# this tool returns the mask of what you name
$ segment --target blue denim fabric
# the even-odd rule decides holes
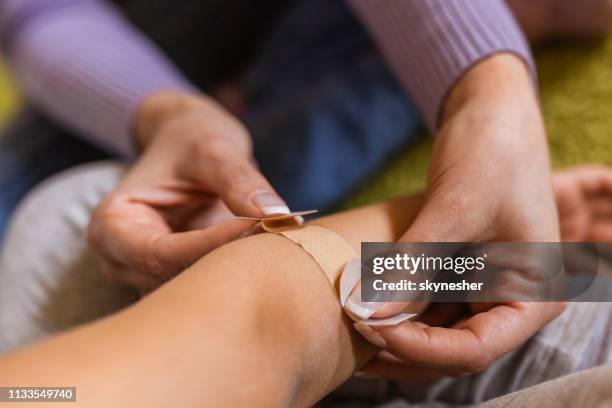
[[[388,75],[380,61],[368,60],[355,66],[339,75],[330,75],[318,85],[302,94],[294,93],[285,98],[277,97],[278,102],[248,115],[245,121],[253,137],[256,157],[262,171],[293,210],[315,208],[327,210],[353,190],[368,176],[380,168],[391,154],[405,147],[419,125],[419,117],[402,92]]]
[[[418,114],[390,73],[363,28],[342,2],[322,0],[297,1],[270,36],[265,47],[250,67],[244,92],[250,110],[243,119],[253,136],[256,158],[262,171],[293,209],[329,209],[383,164],[386,158],[409,141],[419,124]],[[104,152],[77,139],[29,108],[0,135],[0,238],[10,214],[20,199],[37,183],[56,172],[81,163],[109,157]]]
[[[418,113],[388,69],[362,25],[342,1],[305,0],[296,2],[270,37],[258,59],[250,69],[245,91],[248,105],[253,109],[244,119],[253,136],[256,157],[264,174],[293,209],[317,208],[327,210],[354,189],[385,162],[389,155],[402,148],[414,137],[419,124]]]

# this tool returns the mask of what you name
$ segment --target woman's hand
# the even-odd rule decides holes
[[[241,124],[212,100],[201,97],[164,91],[154,95],[143,103],[136,116],[134,133],[144,152],[121,183],[97,208],[89,225],[88,238],[93,248],[100,254],[111,277],[135,287],[143,293],[152,290],[215,248],[238,237],[253,224],[243,221],[218,222],[233,215],[251,216],[288,211],[287,206],[257,169],[253,161],[249,134]]]
[[[539,304],[527,303],[513,303],[486,310],[486,305],[474,303],[465,305],[447,304],[433,305],[414,325],[404,325],[398,330],[390,329],[391,333],[383,337],[368,331],[370,338],[388,350],[394,350],[398,358],[384,351],[363,370],[370,375],[380,375],[399,380],[414,380],[435,379],[441,376],[475,372],[489,364],[504,351],[508,351],[516,346],[511,340],[516,332],[520,334],[519,339],[524,339],[542,324],[555,317],[562,308],[558,303]],[[562,241],[589,242],[608,242],[612,240],[612,169],[599,165],[583,165],[562,170],[553,174],[553,189],[559,214]],[[421,358],[433,354],[437,356],[444,356],[435,361],[427,361],[427,369],[420,368]],[[503,324],[499,322],[502,313],[515,318],[505,320]],[[472,344],[472,348],[466,349],[466,343],[460,340],[456,343],[452,340],[460,338]],[[489,336],[495,336],[498,341],[488,342]],[[400,347],[408,342],[413,345],[409,348]],[[458,362],[463,364],[463,370],[457,370]],[[499,320],[487,324],[489,318]],[[453,349],[454,344],[460,345],[461,349]],[[454,356],[446,360],[447,353]],[[495,334],[486,332],[495,329]],[[453,330],[441,328],[450,326]],[[418,351],[426,349],[427,354]],[[479,314],[485,308],[486,312]]]
[[[531,80],[523,63],[515,56],[503,54],[491,57],[470,70],[456,86],[445,104],[442,126],[434,144],[428,175],[425,202],[415,221],[400,240],[408,242],[461,242],[516,241],[559,241],[559,227],[551,180],[551,173],[544,127]]]
[[[430,381],[446,376],[458,377],[481,372],[502,356],[520,346],[530,337],[564,310],[564,304],[552,302],[516,302],[493,306],[481,303],[459,304],[434,304],[419,321],[409,321],[396,326],[371,328],[366,338],[383,349],[362,371],[366,375],[379,376],[394,380]]]
[[[524,65],[518,58],[508,54],[501,54],[489,58],[471,69],[456,86],[448,98],[443,111],[443,124],[434,144],[424,204],[414,222],[400,240],[408,242],[484,242],[489,241],[542,242],[559,241],[559,226],[552,188],[546,137],[532,82]],[[513,303],[480,305],[453,305],[446,312],[455,318],[447,321],[444,327],[432,327],[423,323],[408,322],[392,327],[370,329],[360,324],[356,326],[365,336],[377,340],[383,349],[395,356],[392,363],[377,359],[370,368],[376,374],[398,376],[398,361],[405,362],[407,373],[417,366],[425,372],[437,372],[443,375],[457,375],[481,371],[499,357],[517,347],[563,310],[563,306],[555,303]],[[375,318],[396,313],[399,305],[387,304],[378,307]]]

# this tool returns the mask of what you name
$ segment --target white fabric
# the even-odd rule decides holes
[[[135,294],[129,289],[110,283],[102,273],[93,253],[88,249],[84,237],[84,232],[92,211],[104,195],[116,185],[123,172],[123,166],[112,163],[100,163],[78,167],[51,178],[35,189],[19,207],[10,224],[4,244],[0,252],[0,354],[53,333],[105,315],[121,308],[136,299]]]

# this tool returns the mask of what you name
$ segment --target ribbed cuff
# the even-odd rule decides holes
[[[374,1],[365,0],[348,0],[361,20],[365,23],[396,76],[420,110],[430,131],[435,132],[439,124],[439,117],[444,100],[452,88],[466,71],[476,63],[493,54],[505,52],[513,53],[523,59],[536,82],[536,71],[528,44],[514,18],[503,0],[389,0]]]
[[[175,89],[193,91],[193,87],[152,43],[136,30],[111,6],[101,2],[63,1],[54,8],[44,8],[43,4],[54,0],[38,0],[42,12],[29,14],[29,19],[22,20],[17,30],[13,29],[9,48],[9,62],[31,101],[49,115],[97,145],[124,156],[133,156],[136,152],[135,145],[129,132],[135,111],[144,98],[157,91]]]

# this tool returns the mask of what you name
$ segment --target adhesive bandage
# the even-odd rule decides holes
[[[314,225],[304,226],[300,224],[292,225],[288,223],[283,226],[275,223],[273,231],[267,230],[284,236],[304,249],[318,264],[326,276],[339,299],[342,306],[347,315],[354,321],[359,321],[372,326],[386,326],[399,324],[417,314],[400,313],[392,317],[381,319],[370,318],[364,319],[352,313],[345,307],[346,301],[359,282],[360,278],[360,260],[359,255],[346,240],[330,230],[320,226]],[[262,223],[262,227],[266,230],[265,219]]]
[[[370,318],[364,319],[352,313],[345,307],[348,297],[360,282],[361,272],[361,265],[359,255],[347,241],[332,231],[323,227],[315,225],[308,225],[304,226],[302,216],[315,213],[319,210],[309,210],[285,214],[278,214],[261,217],[234,217],[238,219],[242,219],[260,222],[263,230],[281,235],[303,248],[315,261],[325,274],[341,304],[346,314],[354,321],[360,321],[371,326],[385,326],[396,325],[417,315],[416,314],[400,313],[388,318],[380,319]]]
[[[325,228],[315,225],[308,225],[285,229],[278,232],[304,249],[318,264],[328,279],[337,296],[339,296],[339,278],[346,263],[350,260],[358,256],[355,250],[345,240],[335,233]]]

